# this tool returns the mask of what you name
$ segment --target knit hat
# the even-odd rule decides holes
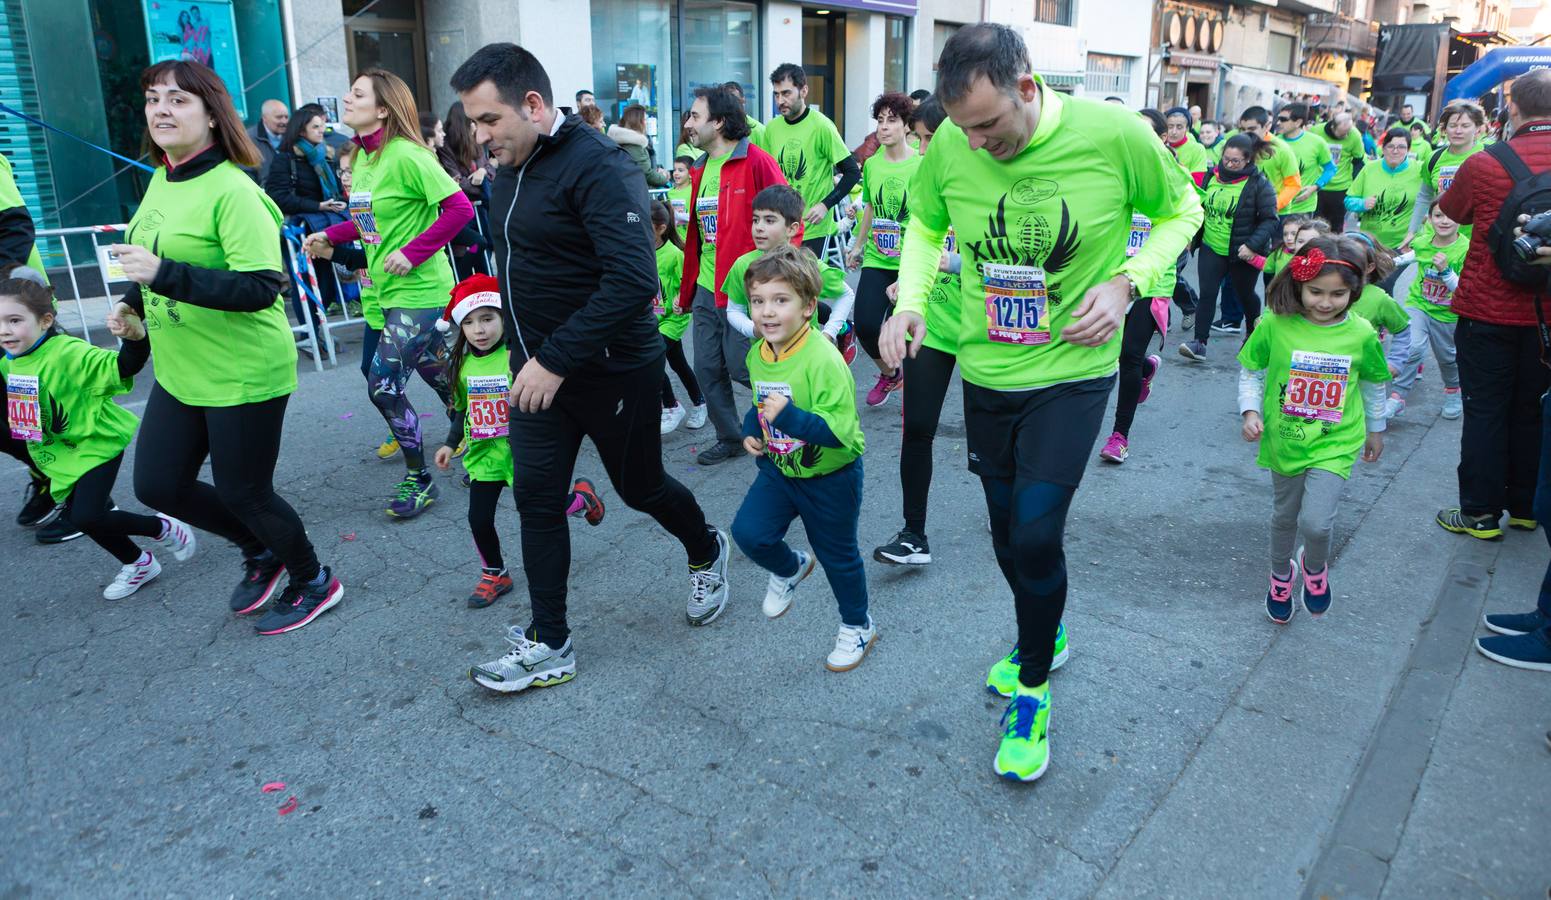
[[[498,281],[493,275],[475,274],[455,285],[451,292],[451,299],[442,317],[437,320],[436,327],[439,331],[446,332],[454,325],[460,326],[464,318],[476,309],[483,307],[491,307],[499,309],[502,305]]]

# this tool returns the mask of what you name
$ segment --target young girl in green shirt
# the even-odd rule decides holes
[[[682,339],[691,322],[692,313],[678,308],[679,285],[683,269],[683,252],[674,210],[659,200],[650,206],[656,249],[659,291],[654,303],[654,311],[659,323],[659,332],[665,344],[667,364],[679,378],[690,400],[691,408],[686,411],[676,398],[667,371],[663,374],[661,434],[669,434],[687,421],[689,429],[699,429],[706,424],[708,413],[703,393],[684,352]]]
[[[1363,257],[1332,236],[1312,240],[1273,281],[1267,296],[1269,310],[1238,355],[1242,366],[1239,394],[1243,438],[1260,444],[1258,463],[1271,470],[1274,499],[1270,541],[1271,559],[1270,585],[1265,600],[1268,617],[1282,625],[1290,621],[1295,611],[1294,577],[1302,570],[1302,603],[1312,616],[1325,614],[1332,597],[1327,563],[1337,505],[1357,456],[1374,463],[1383,451],[1383,399],[1388,370],[1377,335],[1367,321],[1348,313],[1364,286]],[[1291,557],[1301,538],[1304,550],[1296,563]]]

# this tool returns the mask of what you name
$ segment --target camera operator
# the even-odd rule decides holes
[[[1500,515],[1506,509],[1510,526],[1532,531],[1537,517],[1534,502],[1541,461],[1542,398],[1551,383],[1551,372],[1543,365],[1535,299],[1545,291],[1507,281],[1495,260],[1494,241],[1488,234],[1516,182],[1495,155],[1481,151],[1464,160],[1439,202],[1444,213],[1462,225],[1477,225],[1452,303],[1457,314],[1456,341],[1464,408],[1458,477],[1459,507],[1441,510],[1436,521],[1446,530],[1488,540],[1501,539]],[[1507,109],[1514,130],[1509,146],[1534,175],[1551,169],[1551,70],[1535,70],[1513,81]]]

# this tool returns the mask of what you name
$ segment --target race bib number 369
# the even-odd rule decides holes
[[[34,375],[13,375],[7,379],[7,415],[12,439],[28,442],[43,442],[40,414],[38,377]]]
[[[991,342],[1024,345],[1041,345],[1051,341],[1050,326],[1046,315],[1047,295],[1044,271],[1039,267],[988,264],[983,267],[982,278],[985,296],[988,338]]]
[[[473,439],[503,438],[508,435],[509,428],[508,381],[505,375],[471,376],[467,377],[469,435]]]
[[[1352,359],[1348,356],[1305,351],[1293,351],[1282,411],[1285,415],[1322,421],[1334,424],[1341,422],[1344,403],[1346,399]]]

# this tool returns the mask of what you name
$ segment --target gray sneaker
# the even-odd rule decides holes
[[[727,574],[731,552],[730,544],[720,529],[715,531],[719,557],[705,569],[690,572],[691,592],[687,603],[686,612],[689,624],[699,626],[708,625],[720,615],[727,604],[729,593]]]
[[[511,649],[497,660],[473,667],[470,671],[471,679],[487,689],[504,693],[517,692],[532,686],[545,687],[557,685],[573,679],[576,669],[574,653],[569,637],[557,651],[544,643],[528,640],[521,626],[510,626],[506,640],[512,645]]]

